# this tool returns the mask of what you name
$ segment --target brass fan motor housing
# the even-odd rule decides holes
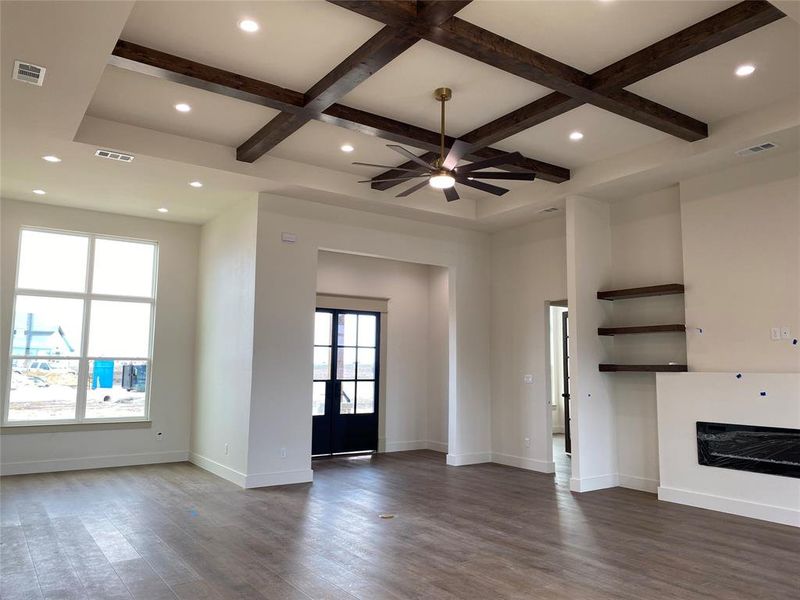
[[[444,102],[449,101],[452,97],[452,90],[446,87],[437,88],[434,92],[434,98],[438,101]]]

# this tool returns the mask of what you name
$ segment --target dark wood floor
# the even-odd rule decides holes
[[[442,454],[420,451],[351,459],[331,459],[315,463],[315,484],[244,491],[187,463],[2,478],[2,598],[160,598],[381,599],[574,599],[587,600],[786,599],[799,597],[800,533],[797,529],[657,501],[651,494],[617,489],[574,495],[550,476],[494,465],[447,467]],[[394,519],[379,519],[379,512],[396,514]]]

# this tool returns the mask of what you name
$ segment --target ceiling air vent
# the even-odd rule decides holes
[[[39,86],[42,86],[43,80],[45,74],[46,68],[16,60],[14,66],[13,79]]]
[[[770,142],[765,142],[765,143],[742,149],[736,151],[736,155],[744,157],[753,155],[776,148],[777,144]]]
[[[98,149],[94,155],[102,158],[124,162],[128,163],[134,161],[134,156],[114,151],[108,150]]]

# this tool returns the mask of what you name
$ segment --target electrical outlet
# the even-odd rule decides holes
[[[285,447],[282,447],[280,450],[280,457],[282,458],[286,458],[287,456],[287,451]]]
[[[156,441],[162,441],[164,438],[164,434],[161,432],[157,432],[156,437]]]
[[[781,331],[779,327],[774,327],[772,328],[771,329],[771,338],[773,341],[776,340],[780,340],[781,338]]]
[[[229,454],[229,445],[230,444],[226,443],[224,445],[224,454],[227,455]]]
[[[524,443],[526,448],[530,448],[531,440],[530,442],[530,437],[525,437],[524,439]]]
[[[787,327],[782,327],[781,330],[781,338],[784,339],[791,339],[791,333],[789,328]]]

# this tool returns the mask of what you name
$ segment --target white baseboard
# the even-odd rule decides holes
[[[244,488],[246,481],[246,475],[242,473],[204,456],[194,453],[189,453],[189,461],[197,466],[233,483]]]
[[[247,474],[244,487],[248,489],[254,488],[305,483],[309,483],[313,481],[313,470],[309,469],[300,470],[264,473],[248,475]]]
[[[415,441],[386,441],[384,444],[384,452],[394,452],[414,450],[427,449],[428,447],[428,442],[420,440]]]
[[[537,459],[497,453],[492,453],[492,462],[504,465],[511,466],[533,471],[544,473],[555,473],[555,463],[552,461],[544,461]]]
[[[570,478],[570,490],[574,492],[585,492],[616,487],[619,485],[619,477],[616,473],[603,475],[583,478],[578,479],[574,478]]]
[[[91,469],[130,466],[187,461],[189,453],[184,451],[169,451],[163,452],[89,457],[5,463],[0,466],[0,475],[15,475]]]
[[[446,461],[447,465],[454,466],[463,466],[491,462],[492,456],[490,452],[483,452],[481,453],[447,454]]]
[[[427,449],[446,454],[448,450],[448,444],[444,442],[428,441],[427,444]]]
[[[652,493],[657,493],[659,481],[658,480],[629,475],[619,474],[618,477],[620,487]]]
[[[659,500],[681,504],[733,514],[792,526],[800,528],[800,510],[785,507],[781,507],[731,498],[674,488],[659,486],[658,491]]]

